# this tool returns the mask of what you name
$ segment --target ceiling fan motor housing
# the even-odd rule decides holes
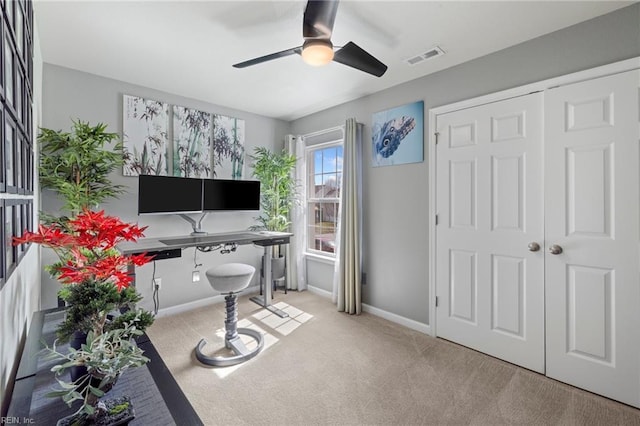
[[[333,45],[330,40],[307,40],[303,43],[301,56],[306,63],[313,66],[322,66],[332,61],[334,56]]]

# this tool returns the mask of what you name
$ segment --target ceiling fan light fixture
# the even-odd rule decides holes
[[[307,40],[303,45],[303,49],[301,55],[304,61],[308,64],[314,66],[320,66],[325,65],[332,61],[334,56],[333,46],[330,41],[322,40]]]

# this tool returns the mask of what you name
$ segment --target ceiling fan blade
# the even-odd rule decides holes
[[[265,62],[295,54],[301,54],[302,50],[301,46],[293,48],[274,53],[260,57],[252,59],[239,63],[233,65],[233,67],[238,68],[243,68]]]
[[[338,0],[309,0],[304,13],[303,28],[303,36],[305,40],[312,39],[319,39],[330,40],[336,16],[338,5]]]
[[[358,46],[354,42],[350,42],[334,53],[333,61],[346,65],[373,75],[380,78],[387,70],[387,66]]]

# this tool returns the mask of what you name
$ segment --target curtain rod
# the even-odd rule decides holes
[[[334,127],[317,131],[310,133],[299,135],[304,138],[317,136],[320,135],[332,132],[333,131],[340,130],[344,131],[344,129],[345,125],[340,125]],[[355,122],[362,125],[364,124],[357,121]]]

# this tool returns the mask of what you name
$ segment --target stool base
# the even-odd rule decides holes
[[[244,328],[238,328],[236,333],[247,335],[251,337],[257,341],[257,347],[250,351],[241,340],[239,335],[232,339],[225,339],[225,346],[233,350],[235,355],[227,357],[219,356],[208,356],[203,354],[202,350],[207,343],[205,339],[201,340],[195,348],[196,357],[201,363],[212,366],[223,367],[235,365],[246,361],[254,357],[260,352],[264,345],[263,337],[261,333],[255,330]]]

